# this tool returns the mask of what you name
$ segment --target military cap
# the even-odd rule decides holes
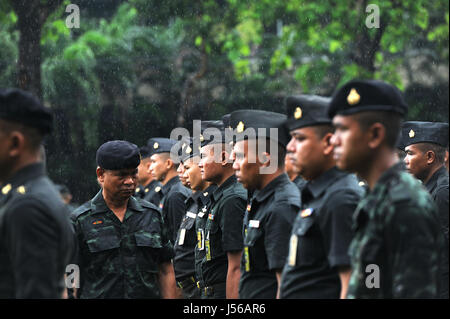
[[[289,133],[288,133],[284,124],[287,118],[286,115],[278,113],[260,110],[255,110],[245,109],[232,112],[230,118],[230,123],[232,128],[235,129],[236,138],[236,142],[249,138],[245,132],[246,129],[253,129],[255,134],[254,138],[265,137],[274,140],[285,147],[290,139]],[[270,133],[270,128],[276,128],[278,136],[276,140]],[[258,134],[261,128],[265,129],[263,137]]]
[[[127,141],[119,140],[115,140],[113,141],[109,141],[101,145],[97,151],[96,158],[97,165],[104,169],[113,170],[117,170],[131,168],[136,168],[140,163],[140,156],[139,149],[136,145],[131,143]]]
[[[200,142],[202,147],[209,144],[220,143],[226,143],[226,139],[225,128],[224,124],[222,120],[208,120],[206,121],[201,121],[201,134],[199,137]],[[220,139],[216,138],[219,136],[214,136],[214,134],[211,136],[207,136],[210,134],[204,134],[207,129],[215,129],[215,131],[219,130],[220,134]]]
[[[150,138],[147,142],[147,146],[152,154],[165,153],[170,153],[172,148],[177,142],[178,141],[166,138],[157,137],[155,138]]]
[[[190,158],[194,157],[195,156],[200,156],[200,152],[199,147],[201,144],[197,138],[197,143],[194,143],[194,138],[189,138],[187,139],[182,139],[181,142],[182,142],[181,153],[180,158],[182,162],[184,162]],[[197,148],[194,148],[196,144]]]
[[[449,124],[441,122],[430,122],[412,121],[404,122],[402,128],[402,147],[404,148],[412,144],[423,143],[430,143],[437,144],[444,147],[448,147],[449,137]]]
[[[288,119],[286,120],[285,124],[289,131],[300,128],[309,126],[331,124],[332,120],[328,116],[328,107],[331,100],[330,98],[313,95],[301,95],[297,96],[288,96],[285,101]]]
[[[345,84],[345,85],[336,91],[331,100],[328,111],[329,118],[333,118],[336,115],[350,115],[362,112],[371,111],[383,111],[394,112],[404,116],[408,112],[408,107],[400,91],[395,87],[386,83],[376,80],[355,80]]]
[[[12,121],[31,127],[38,129],[43,135],[50,133],[53,127],[52,120],[52,114],[50,110],[42,104],[38,99],[28,92],[14,88],[9,89],[0,89],[0,118],[8,121]]]

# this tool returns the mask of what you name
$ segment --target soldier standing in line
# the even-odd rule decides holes
[[[185,202],[192,192],[190,190],[182,185],[177,174],[177,168],[178,164],[175,162],[179,160],[179,158],[173,160],[170,153],[172,148],[176,143],[176,141],[165,138],[151,138],[148,143],[148,147],[150,147],[152,152],[150,170],[154,178],[161,182],[163,186],[160,192],[161,192],[163,196],[159,206],[162,211],[164,222],[167,225],[171,242],[174,244],[180,224],[186,212],[186,206]]]
[[[69,211],[62,201],[57,190],[45,173],[45,167],[40,157],[41,144],[44,137],[52,131],[52,113],[29,93],[18,89],[0,89],[0,262],[0,298],[51,298],[58,299],[63,297],[65,268],[69,264],[74,245],[74,236],[69,217]]]
[[[289,245],[289,255],[284,266],[281,287],[281,298],[293,298],[298,299],[307,298],[332,299],[345,298],[351,271],[348,250],[352,237],[352,215],[363,193],[363,188],[359,186],[356,176],[339,170],[333,158],[333,147],[330,141],[333,130],[327,111],[330,99],[312,95],[302,95],[288,98],[287,111],[289,118],[286,124],[292,137],[286,149],[294,155],[292,159],[299,170],[300,175],[307,180],[307,184],[303,187],[301,195],[302,200],[301,207],[296,217]]]
[[[233,168],[238,181],[247,189],[254,191],[253,196],[246,210],[243,224],[244,250],[241,262],[241,277],[239,289],[239,299],[274,299],[278,296],[282,270],[288,251],[290,231],[300,205],[300,198],[299,191],[296,185],[290,181],[284,170],[284,165],[286,153],[286,146],[289,140],[289,136],[283,125],[286,119],[285,115],[277,113],[257,110],[239,110],[231,113],[231,126],[235,128],[237,133],[232,157],[234,161]]]
[[[442,270],[443,275],[440,295],[443,298],[448,298],[448,234],[449,228],[448,224],[449,218],[449,176],[444,164],[446,148],[448,145],[449,127],[448,123],[410,121],[403,124],[402,131],[403,141],[402,143],[405,148],[406,156],[404,160],[407,170],[414,176],[421,181],[432,197],[438,208],[439,215],[441,219],[441,225],[447,241],[443,259]]]
[[[199,211],[196,221],[197,243],[195,254],[196,272],[197,283],[201,293],[201,298],[212,299],[238,298],[238,288],[240,276],[240,263],[243,245],[242,238],[242,225],[246,202],[246,191],[237,181],[230,161],[231,147],[229,143],[225,138],[225,129],[222,121],[210,121],[203,127],[200,139],[201,143],[201,160],[199,165],[203,179],[219,187],[211,194],[210,203]],[[219,136],[208,136],[208,128],[215,128]]]
[[[398,161],[395,149],[401,127],[401,120],[406,115],[408,108],[399,90],[392,86],[383,82],[374,80],[357,80],[347,83],[335,92],[327,114],[332,118],[335,129],[332,142],[335,147],[335,159],[339,168],[351,172],[355,172],[366,181],[370,190],[360,202],[354,214],[355,235],[349,250],[352,262],[352,272],[348,293],[348,298],[437,298],[439,289],[441,253],[445,240],[440,227],[439,216],[431,197],[415,178],[404,171],[404,164]]]
[[[139,186],[136,188],[135,197],[143,199],[157,206],[159,206],[162,197],[161,192],[162,184],[152,176],[149,168],[151,163],[150,158],[152,154],[148,146],[140,147],[141,161],[138,167],[138,180]]]
[[[171,261],[173,251],[169,241],[168,235],[159,210],[153,204],[133,198],[137,183],[137,168],[140,162],[139,147],[126,141],[117,140],[106,142],[97,149],[96,161],[98,166],[96,172],[103,189],[87,205],[83,205],[72,213],[72,220],[75,228],[78,241],[78,251],[77,262],[80,268],[80,289],[78,295],[82,299],[105,298],[172,298],[176,297],[176,287],[173,267]]]
[[[187,184],[191,188],[192,193],[186,200],[186,214],[181,223],[174,246],[175,255],[173,261],[177,285],[181,289],[182,295],[185,299],[196,299],[200,298],[200,292],[196,285],[197,281],[195,277],[195,247],[197,243],[197,238],[195,228],[195,222],[199,209],[204,207],[209,203],[209,199],[212,193],[217,187],[203,180],[198,165],[200,158],[200,154],[199,149],[195,150],[193,143],[186,143],[182,149],[181,160],[184,167],[184,178]]]

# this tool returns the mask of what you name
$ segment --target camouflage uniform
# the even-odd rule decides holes
[[[440,228],[439,219],[436,208],[430,196],[416,179],[404,171],[403,163],[398,163],[383,173],[373,190],[362,199],[355,212],[354,219],[354,225],[356,233],[349,250],[351,255],[353,272],[350,281],[348,293],[348,298],[434,298],[438,297],[439,281],[439,267],[441,256],[438,252],[444,244],[444,238]],[[370,288],[368,276],[376,273],[366,267],[372,264],[379,266],[380,284],[379,288]]]
[[[170,262],[173,255],[166,228],[164,226],[161,215],[156,206],[148,202],[131,197],[128,202],[128,206],[122,223],[107,206],[101,191],[90,201],[90,205],[84,205],[72,213],[72,217],[78,240],[78,263],[80,267],[80,298],[160,298],[158,277],[160,263]]]

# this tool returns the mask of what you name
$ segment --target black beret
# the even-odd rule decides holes
[[[12,121],[31,127],[38,129],[43,135],[50,133],[53,127],[52,122],[52,114],[50,110],[42,104],[38,99],[28,92],[14,88],[9,89],[0,89],[0,118],[8,121]]]
[[[181,154],[180,158],[182,162],[184,162],[189,159],[195,156],[200,156],[200,152],[199,148],[201,144],[198,138],[195,144],[194,141],[196,139],[190,138],[186,139],[186,138],[181,140],[182,143]],[[196,149],[195,145],[196,146],[198,147]]]
[[[140,156],[139,149],[136,145],[131,143],[127,141],[117,140],[109,141],[101,145],[97,151],[96,158],[97,165],[105,169],[112,170],[116,170],[132,168],[136,168],[140,163]]]
[[[349,115],[361,112],[372,111],[383,111],[394,112],[404,116],[408,112],[408,107],[400,91],[395,87],[389,84],[376,80],[355,80],[345,84],[345,85],[336,91],[332,98],[328,111],[329,118],[332,118],[336,115]]]
[[[151,157],[152,153],[147,145],[145,145],[139,148],[141,157],[141,159],[143,159]]]
[[[402,147],[404,148],[412,144],[423,143],[430,143],[437,144],[444,147],[448,147],[449,135],[449,123],[434,122],[408,121],[410,122],[404,122],[402,128]]]
[[[328,109],[331,98],[323,97],[315,95],[301,95],[297,96],[290,96],[285,99],[286,111],[288,118],[285,124],[289,131],[300,128],[309,126],[331,124],[332,120],[328,116]]]
[[[209,144],[226,143],[226,139],[225,128],[224,124],[222,120],[209,120],[205,121],[201,121],[201,134],[199,137],[200,142],[202,147]],[[220,132],[220,136],[214,136],[219,134]]]
[[[157,137],[155,138],[151,138],[147,141],[147,145],[149,149],[152,154],[165,153],[170,153],[172,148],[177,142],[177,141],[171,139],[165,138]]]
[[[289,133],[288,133],[284,124],[287,118],[286,115],[278,113],[260,110],[255,110],[246,109],[235,111],[231,113],[230,122],[232,128],[235,129],[236,141],[244,140],[249,138],[245,132],[248,129],[253,129],[255,134],[254,138],[265,137],[274,140],[283,146],[287,145],[290,139]],[[277,138],[271,136],[270,131],[271,128],[277,128]],[[258,134],[261,128],[265,129],[263,137]]]

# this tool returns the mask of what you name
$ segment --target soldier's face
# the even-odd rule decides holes
[[[318,135],[316,131],[313,127],[304,127],[291,131],[291,139],[287,146],[287,156],[293,165],[297,168],[300,175],[307,180],[311,180],[317,177],[317,176],[322,170],[324,159],[324,142]]]
[[[201,159],[198,166],[199,166],[203,180],[208,181],[214,182],[217,177],[221,175],[222,167],[222,152],[219,152],[219,147],[221,150],[221,144],[214,144],[212,145],[207,145],[201,148]]]
[[[138,168],[115,170],[106,170],[98,167],[97,172],[97,176],[102,185],[105,192],[111,197],[124,199],[128,198],[133,195],[137,186],[137,180]]]
[[[144,184],[148,182],[146,181],[151,181],[153,178],[150,173],[149,171],[150,163],[150,159],[148,158],[144,158],[146,159],[142,159],[138,167],[138,183],[145,186]]]
[[[406,155],[404,161],[407,169],[412,175],[421,180],[425,179],[428,172],[427,167],[428,169],[428,160],[426,154],[421,150],[417,144],[413,144],[405,147]]]
[[[249,143],[247,139],[242,141],[239,141],[234,145],[232,157],[233,161],[233,167],[238,182],[242,184],[244,188],[249,189],[258,189],[259,173],[259,169],[260,165],[256,157],[255,147],[249,147]]]
[[[184,186],[187,186],[187,177],[185,175],[185,167],[183,163],[181,161],[177,169],[177,173],[179,178],[181,182]]]
[[[366,165],[370,156],[370,151],[368,146],[369,140],[367,135],[362,130],[356,119],[352,116],[346,116],[336,115],[333,120],[333,124],[335,129],[331,142],[334,146],[334,158],[338,167],[342,170],[353,172],[359,172],[362,166]]]
[[[169,155],[164,153],[159,153],[157,154],[153,154],[150,159],[151,163],[150,166],[150,170],[151,174],[155,179],[159,181],[163,181],[170,167],[168,161]]]
[[[203,189],[204,181],[203,182],[201,171],[199,167],[196,163],[193,158],[191,158],[184,162],[185,166],[185,174],[184,174],[186,178],[188,186],[192,189],[196,191],[202,190]],[[198,156],[197,159],[198,161]]]

